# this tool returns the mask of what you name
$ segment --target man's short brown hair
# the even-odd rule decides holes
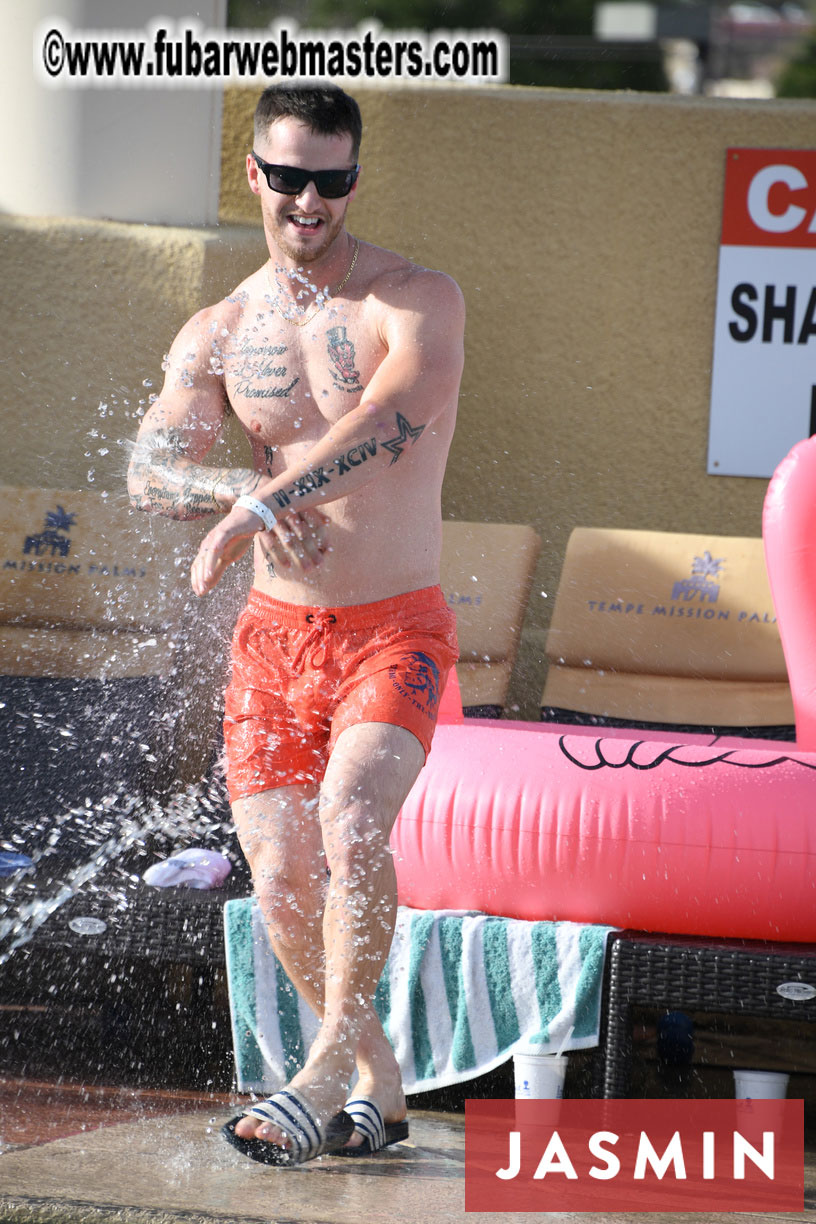
[[[362,134],[362,122],[359,107],[355,100],[338,87],[329,85],[312,87],[302,86],[274,85],[264,90],[257,104],[254,117],[254,134],[256,143],[267,134],[270,124],[281,118],[288,117],[299,120],[317,134],[329,136],[347,134],[352,138],[352,157],[358,159]]]

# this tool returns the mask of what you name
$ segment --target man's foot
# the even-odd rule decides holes
[[[322,1132],[341,1111],[347,1094],[351,1068],[347,1066],[337,1066],[336,1054],[310,1054],[308,1061],[282,1092],[292,1091],[301,1096],[308,1105],[310,1115]],[[250,1112],[235,1122],[235,1135],[242,1140],[258,1139],[280,1148],[292,1147],[289,1136],[273,1119],[254,1115]]]
[[[386,1139],[386,1143],[393,1143],[407,1137],[407,1108],[398,1067],[392,1053],[393,1071],[386,1074],[383,1067],[377,1077],[361,1074],[347,1103],[361,1100],[374,1106],[386,1134],[394,1134],[398,1137]],[[369,1150],[374,1151],[385,1144],[381,1141],[372,1148],[370,1144],[372,1127],[378,1131],[376,1116],[365,1118],[366,1110],[362,1106],[356,1119],[355,1132],[341,1154],[368,1154]]]
[[[246,1117],[234,1119],[221,1128],[224,1137],[243,1154],[254,1160],[275,1165],[290,1165],[303,1163],[324,1154],[329,1154],[341,1148],[352,1134],[355,1124],[351,1117],[342,1111],[329,1120],[325,1126],[319,1124],[309,1103],[302,1094],[290,1088],[283,1090],[253,1107],[254,1117],[281,1137],[280,1141],[270,1141],[254,1137],[241,1137],[237,1129],[247,1121]]]
[[[371,1155],[385,1147],[406,1140],[409,1135],[409,1126],[406,1118],[393,1122],[386,1122],[376,1102],[368,1097],[354,1096],[346,1102],[345,1111],[353,1120],[355,1129],[351,1140],[338,1150],[336,1154],[342,1156],[366,1156]]]

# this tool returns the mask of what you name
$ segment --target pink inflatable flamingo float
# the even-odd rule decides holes
[[[671,733],[589,728],[532,723],[453,721],[439,726],[428,761],[400,814],[392,839],[402,904],[428,909],[470,909],[522,919],[570,920],[665,932],[794,941],[816,941],[816,438],[798,444],[777,469],[767,491],[763,522],[768,568],[793,694],[797,728],[797,744]]]

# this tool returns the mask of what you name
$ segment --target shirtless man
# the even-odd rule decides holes
[[[284,1091],[224,1128],[229,1140],[254,1159],[293,1164],[325,1151],[369,1152],[407,1135],[406,1108],[398,1065],[373,1008],[373,996],[391,944],[396,910],[396,880],[388,841],[393,822],[426,759],[442,687],[457,654],[454,619],[439,591],[442,480],[453,429],[463,360],[464,304],[455,282],[348,234],[345,214],[356,190],[360,121],[356,102],[337,89],[273,87],[264,92],[256,110],[254,147],[245,164],[250,188],[259,198],[270,259],[222,302],[198,313],[183,327],[170,352],[164,388],[142,421],[128,476],[134,506],[180,518],[219,514],[192,564],[192,589],[203,597],[253,544],[255,582],[234,634],[232,678],[226,696],[227,775],[234,816],[275,952],[295,985],[323,1020],[305,1064]],[[229,407],[237,415],[252,448],[252,470],[203,466]],[[348,1111],[342,1110],[355,1062],[359,1078]]]

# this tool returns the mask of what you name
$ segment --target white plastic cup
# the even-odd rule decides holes
[[[786,1097],[789,1078],[788,1073],[743,1069],[735,1069],[733,1073],[735,1084],[735,1098],[740,1099],[782,1099]]]
[[[515,1095],[516,1099],[562,1099],[565,1074],[568,1060],[566,1055],[557,1055],[532,1051],[516,1052],[513,1057],[514,1065]]]

